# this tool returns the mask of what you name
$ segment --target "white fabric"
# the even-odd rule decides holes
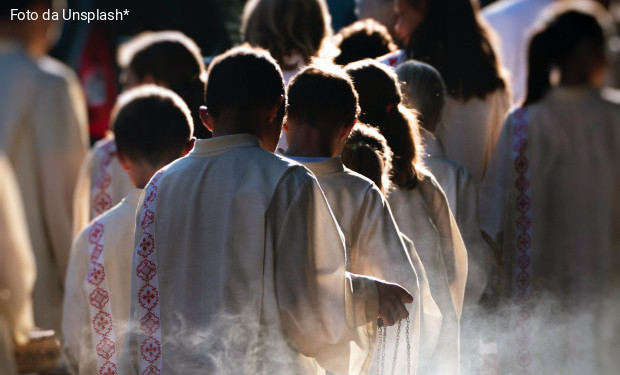
[[[554,0],[502,0],[494,3],[482,9],[482,14],[500,39],[494,46],[495,50],[499,52],[500,64],[508,70],[512,96],[512,104],[522,103],[525,98],[526,94],[528,48],[531,31],[540,13],[548,5]]]
[[[441,141],[428,131],[422,129],[421,133],[424,146],[423,163],[437,180],[445,194],[454,217],[457,223],[467,250],[468,260],[468,273],[465,294],[465,305],[471,306],[477,304],[487,285],[491,271],[495,262],[492,250],[482,236],[478,212],[478,191],[469,172],[460,164],[447,157]]]
[[[37,265],[37,277],[33,294],[35,323],[40,328],[60,331],[63,285],[72,237],[72,199],[79,166],[87,151],[87,126],[86,107],[79,83],[73,72],[59,62],[47,57],[32,60],[18,44],[0,40],[0,134],[0,149],[6,153],[14,169],[23,200],[30,237]]]
[[[89,310],[94,307],[91,303],[88,277],[92,267],[92,262],[103,256],[103,266],[107,287],[103,289],[108,292],[115,338],[116,358],[120,358],[129,311],[131,266],[132,261],[136,211],[142,190],[133,188],[121,202],[101,216],[97,218],[81,231],[73,244],[66,282],[63,312],[63,352],[71,374],[95,374],[100,372],[97,363],[95,345],[93,345],[93,325]],[[102,239],[103,249],[93,257],[90,251],[98,238]],[[100,222],[103,233],[97,232]]]
[[[344,167],[340,156],[323,161],[302,163],[316,176],[334,215],[345,237],[347,257],[347,271],[372,277],[403,286],[414,298],[414,302],[407,306],[410,313],[409,341],[411,346],[410,353],[406,351],[403,328],[401,335],[396,368],[397,373],[406,374],[407,356],[409,353],[411,373],[415,373],[417,365],[420,333],[420,295],[417,275],[393,217],[389,206],[382,194],[372,181]],[[386,352],[385,368],[392,369],[396,327],[387,327],[388,345]],[[415,248],[410,251],[415,254]]]
[[[378,58],[378,61],[391,67],[395,69],[401,64],[407,61],[407,57],[404,50],[400,49],[400,50],[395,51],[385,55]]]
[[[477,98],[472,98],[465,102],[448,97],[442,115],[442,121],[438,126],[435,133],[443,142],[447,156],[461,164],[471,173],[475,183],[479,186],[501,130],[504,119],[510,107],[510,96],[505,89],[499,89],[487,95],[484,100]]]
[[[524,348],[531,356],[530,370],[540,374],[551,370],[556,373],[583,373],[605,364],[614,364],[617,372],[619,343],[617,339],[620,325],[616,303],[607,303],[618,292],[620,285],[617,269],[620,262],[620,152],[620,94],[613,92],[613,101],[605,98],[598,90],[587,88],[558,88],[552,90],[542,101],[515,111],[508,117],[487,174],[480,190],[481,226],[502,249],[504,269],[504,295],[513,300],[517,309],[514,322],[532,342]],[[553,360],[543,362],[534,354],[542,348],[555,352]],[[512,366],[523,366],[513,351],[509,351]],[[543,339],[551,335],[555,338],[552,343]],[[613,373],[599,369],[598,373]]]
[[[426,271],[432,295],[443,316],[442,326],[432,360],[427,363],[420,363],[420,373],[447,374],[459,374],[459,321],[462,310],[467,272],[467,253],[457,225],[451,212],[445,195],[434,177],[426,170],[419,168],[423,176],[414,190],[402,190],[395,187],[390,193],[388,199],[399,227],[402,232],[413,241]]]
[[[13,343],[23,344],[27,343],[29,332],[34,326],[33,322],[32,299],[31,295],[35,280],[36,272],[36,266],[27,230],[26,221],[16,180],[9,162],[4,155],[0,153],[0,175],[2,179],[0,186],[0,373],[8,375],[16,374],[15,357]]]
[[[82,163],[77,181],[73,203],[74,216],[73,225],[73,232],[76,236],[89,222],[121,201],[122,199],[133,187],[128,175],[123,169],[115,155],[116,147],[113,137],[109,136],[96,143]]]
[[[162,374],[233,373],[238,374],[281,373],[312,374],[318,371],[317,363],[336,374],[365,373],[370,361],[374,333],[366,328],[368,322],[377,320],[377,297],[356,304],[350,288],[360,286],[355,278],[352,284],[345,277],[345,257],[344,240],[317,182],[303,167],[260,149],[258,139],[249,135],[234,135],[198,141],[189,155],[176,161],[157,174],[147,187],[137,226],[132,276],[130,324],[121,358],[121,374],[136,374],[146,365],[161,365]],[[154,302],[144,302],[137,288],[146,281],[159,296]],[[146,328],[141,320],[161,323]],[[154,314],[146,318],[141,313],[144,307]],[[159,334],[162,342],[155,341]]]

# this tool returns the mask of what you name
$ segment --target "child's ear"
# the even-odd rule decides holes
[[[354,119],[350,124],[342,128],[341,133],[340,135],[341,139],[346,139],[349,135],[353,128],[357,122],[357,119]]]
[[[274,122],[278,116],[280,109],[284,103],[284,96],[281,95],[276,104],[271,110],[270,117],[269,115],[269,120],[270,122]]]
[[[211,118],[209,114],[208,109],[206,106],[200,106],[199,111],[199,116],[203,124],[208,130],[212,132],[213,130],[213,126],[211,120]]]
[[[128,171],[130,170],[130,162],[128,157],[123,153],[119,151],[116,151],[116,156],[123,170]]]

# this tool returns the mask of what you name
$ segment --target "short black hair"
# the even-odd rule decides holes
[[[210,114],[217,118],[223,109],[234,109],[242,111],[249,111],[268,108],[276,104],[285,93],[283,76],[280,68],[269,52],[263,49],[243,45],[231,49],[213,60],[208,70],[205,102]]]
[[[331,128],[337,128],[344,125],[349,125],[359,114],[358,95],[348,74],[341,68],[333,64],[315,62],[298,73],[291,81],[288,87],[287,95],[288,99],[287,112],[288,117],[312,126],[327,126]]]
[[[153,85],[143,85],[127,91],[120,96],[113,112],[113,127],[117,149],[132,160],[142,160],[155,167],[163,163],[167,164],[181,156],[187,143],[191,138],[193,127],[192,117],[187,106],[179,96],[169,89]]]
[[[387,28],[379,22],[372,19],[360,20],[340,30],[336,37],[336,46],[340,49],[340,53],[333,61],[339,65],[343,65],[368,58],[377,58],[387,54],[396,50],[397,48]]]
[[[141,82],[149,75],[166,87],[181,96],[190,109],[195,124],[194,135],[198,138],[210,138],[210,133],[204,126],[200,126],[199,107],[204,104],[204,96],[206,69],[201,54],[200,49],[193,40],[181,32],[168,30],[153,32],[149,31],[141,33],[119,47],[118,54],[118,63],[122,68],[132,71]]]

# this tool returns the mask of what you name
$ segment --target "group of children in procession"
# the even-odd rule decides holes
[[[605,65],[605,32],[598,7],[588,0],[561,2],[551,7],[530,41],[527,93],[523,106],[510,110],[510,87],[503,78],[489,37],[470,1],[396,0],[397,34],[404,49],[397,50],[386,29],[370,20],[356,23],[334,38],[341,50],[330,48],[331,32],[325,1],[251,0],[245,6],[242,31],[247,43],[215,57],[206,68],[196,43],[178,31],[145,32],[119,48],[125,86],[112,113],[109,136],[94,145],[78,173],[73,205],[73,241],[65,277],[60,335],[64,362],[71,374],[179,374],[198,373],[249,374],[385,374],[453,374],[486,371],[549,371],[613,373],[618,339],[601,331],[620,327],[607,297],[617,295],[620,197],[620,108],[615,91],[600,91]],[[585,310],[606,326],[587,322],[594,341],[556,343],[559,362],[538,364],[535,308],[543,291],[558,298],[557,312]],[[30,247],[25,228],[17,185],[4,158],[0,158],[0,169],[7,182],[0,187],[0,226],[10,234],[11,247]],[[4,262],[6,270],[23,272],[21,285],[8,286],[25,300],[34,280],[34,261],[24,254]],[[17,343],[24,343],[32,309],[25,301],[8,321]],[[476,31],[462,41],[454,34],[459,27]],[[575,338],[584,328],[568,328],[565,337]],[[593,181],[604,191],[592,197]],[[560,82],[550,82],[554,69]]]

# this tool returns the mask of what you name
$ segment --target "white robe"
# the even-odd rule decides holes
[[[74,213],[73,230],[75,236],[93,219],[108,210],[119,202],[133,187],[128,175],[123,169],[115,155],[116,147],[113,137],[108,136],[95,144],[83,162],[79,173],[74,196],[73,207]]]
[[[73,72],[59,62],[46,57],[33,61],[19,44],[0,39],[0,133],[0,149],[6,153],[13,167],[22,195],[30,237],[37,265],[37,277],[33,294],[35,323],[40,328],[60,331],[63,285],[72,239],[72,200],[79,166],[87,150],[87,124],[86,107],[79,83]]]
[[[499,89],[491,93],[484,99],[472,98],[465,102],[448,96],[442,115],[442,121],[438,126],[435,133],[443,142],[447,156],[466,167],[473,177],[478,187],[484,175],[488,161],[491,156],[500,133],[506,115],[510,107],[510,96],[506,89]]]
[[[0,186],[0,374],[7,375],[17,374],[13,342],[24,345],[28,340],[28,335],[34,325],[33,320],[32,299],[31,295],[35,281],[36,267],[28,233],[20,193],[11,167],[5,156],[0,153],[0,175],[2,179]]]
[[[391,191],[388,198],[400,230],[413,241],[426,271],[432,295],[443,316],[442,326],[432,360],[427,363],[420,363],[421,373],[446,374],[459,374],[459,322],[462,310],[468,266],[466,249],[444,193],[435,179],[428,171],[421,169],[423,176],[414,190],[403,190],[396,188]]]
[[[494,3],[482,9],[482,14],[496,33],[500,40],[496,42],[494,46],[500,58],[500,64],[508,70],[513,104],[519,104],[525,99],[526,93],[528,48],[531,32],[542,10],[554,0],[503,0]]]
[[[403,329],[401,335],[396,368],[398,373],[406,374],[407,355],[409,355],[412,373],[416,372],[420,333],[420,295],[417,274],[393,217],[389,206],[382,194],[372,181],[344,167],[340,156],[319,162],[302,163],[316,176],[338,223],[345,237],[347,256],[347,270],[356,274],[361,274],[401,285],[414,297],[414,302],[407,306],[410,313],[409,341],[411,346],[410,353],[406,349]],[[389,371],[392,367],[396,326],[387,329],[389,347],[386,352],[385,368]],[[377,358],[375,354],[375,367]],[[407,322],[402,322],[403,327]]]
[[[470,306],[477,304],[486,288],[488,283],[490,274],[495,265],[493,251],[483,238],[480,226],[478,210],[478,191],[469,172],[465,167],[449,158],[445,153],[443,145],[439,139],[429,132],[421,130],[425,152],[423,156],[424,164],[437,180],[445,194],[454,217],[457,223],[467,250],[468,260],[468,272],[464,303]]]
[[[260,149],[258,140],[251,135],[241,134],[198,141],[189,155],[174,162],[155,175],[147,187],[138,217],[133,264],[130,319],[120,366],[122,374],[136,374],[154,366],[165,374],[222,373],[240,374],[279,373],[313,374],[318,370],[316,363],[337,374],[365,373],[370,361],[374,332],[366,328],[368,322],[376,321],[378,304],[375,287],[373,298],[354,304],[350,283],[345,279],[345,255],[344,240],[317,181],[300,165]],[[157,298],[147,298],[144,291],[152,292]]]
[[[508,337],[504,352],[510,365],[537,373],[578,373],[591,372],[595,365],[615,364],[617,373],[620,326],[617,302],[605,307],[620,290],[618,268],[620,261],[620,94],[612,92],[613,100],[605,99],[599,90],[588,88],[558,88],[553,89],[541,101],[522,109],[517,109],[508,117],[487,174],[480,190],[480,211],[482,227],[502,249],[504,269],[504,295],[514,303],[513,326],[502,328],[509,332],[521,333],[514,338]],[[554,352],[551,358],[537,355],[540,351]],[[593,373],[608,374],[600,368]],[[524,354],[517,358],[515,348]],[[609,318],[608,325],[599,324]],[[550,341],[544,339],[551,336],[555,339]],[[518,359],[531,358],[530,362]]]
[[[133,188],[120,203],[94,220],[82,230],[74,242],[67,274],[63,312],[63,351],[69,370],[72,374],[98,374],[101,367],[101,359],[95,349],[102,340],[94,329],[91,312],[98,307],[93,304],[95,294],[91,299],[92,287],[87,277],[94,269],[94,262],[102,266],[106,281],[98,286],[108,294],[110,308],[105,307],[100,309],[111,314],[112,328],[107,338],[114,342],[116,359],[115,364],[120,356],[129,312],[131,265],[132,260],[136,213],[142,189]],[[102,237],[100,250],[94,248],[93,238]],[[111,340],[112,333],[115,339]]]

